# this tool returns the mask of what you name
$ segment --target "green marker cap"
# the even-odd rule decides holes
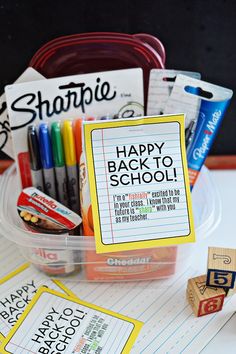
[[[56,167],[63,167],[65,164],[64,153],[62,137],[61,133],[60,122],[53,122],[51,126],[51,138],[52,142],[53,158],[55,166]]]

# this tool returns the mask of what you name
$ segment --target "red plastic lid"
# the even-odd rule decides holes
[[[93,33],[79,34],[57,38],[49,42],[38,50],[30,62],[31,66],[47,78],[69,75],[114,70],[139,67],[143,68],[144,82],[144,88],[145,102],[146,104],[150,69],[155,68],[164,68],[165,56],[165,51],[161,42],[156,38],[150,35],[142,34],[131,35],[119,33],[97,32]]]

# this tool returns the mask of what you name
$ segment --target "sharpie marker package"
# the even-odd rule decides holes
[[[81,224],[81,220],[80,216],[32,186],[23,190],[19,196],[17,203],[17,208],[19,215],[24,222],[26,229],[35,233],[46,234],[63,235],[71,233],[75,228]],[[80,269],[76,264],[80,260],[75,258],[80,254],[71,250],[43,249],[35,247],[32,251],[32,257],[37,267],[41,270],[51,275],[66,275],[74,272]]]
[[[68,119],[72,120],[82,116],[87,117],[96,114],[96,117],[102,117],[107,114],[122,116],[143,116],[144,110],[143,73],[141,68],[119,70],[79,75],[67,76],[45,80],[10,85],[5,88],[9,118],[12,131],[15,158],[17,165],[22,187],[25,188],[33,185],[30,162],[29,149],[27,142],[27,129],[32,124],[37,125],[40,123],[52,123],[60,120],[64,120]],[[53,169],[54,166],[51,158],[47,157],[46,151],[46,163],[43,169]],[[41,136],[47,140],[46,127],[42,132]],[[49,147],[51,144],[45,144]]]
[[[201,74],[197,72],[183,71],[178,70],[158,69],[153,69],[150,71],[149,84],[148,94],[147,111],[147,115],[158,115],[163,114],[168,99],[171,94],[177,75],[181,74],[190,77],[194,78],[199,79],[201,78]]]
[[[193,187],[198,177],[200,171],[209,152],[217,133],[233,94],[232,90],[218,86],[199,80],[182,75],[178,75],[171,94],[166,105],[165,113],[175,113],[183,112],[186,116],[186,139],[189,174],[191,189]]]

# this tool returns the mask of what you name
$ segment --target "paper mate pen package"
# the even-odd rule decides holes
[[[187,155],[189,172],[190,184],[192,189],[213,143],[230,101],[233,94],[232,90],[225,88],[203,81],[192,78],[182,75],[178,75],[171,94],[166,105],[165,113],[172,112],[170,113],[184,112],[186,116],[186,128],[185,132],[186,136]]]
[[[165,106],[172,91],[177,75],[182,74],[194,78],[199,79],[201,78],[201,74],[197,72],[185,71],[178,70],[160,69],[153,69],[150,71],[149,82],[148,92],[147,113],[149,115],[158,115],[164,113]]]
[[[15,158],[23,189],[32,185],[32,178],[30,165],[29,150],[27,143],[27,129],[29,125],[39,125],[39,123],[50,123],[60,120],[62,121],[68,119],[73,120],[78,117],[89,117],[95,114],[98,118],[108,114],[112,116],[143,116],[144,110],[143,73],[141,68],[136,68],[132,69],[127,69],[68,76],[11,85],[5,87],[7,106],[12,132]],[[50,163],[46,168],[53,168]]]
[[[80,216],[75,213],[39,190],[33,187],[28,187],[20,193],[17,203],[17,208],[19,215],[24,222],[26,229],[36,233],[54,234],[56,236],[62,234],[70,234],[81,222]],[[34,248],[32,251],[35,264],[43,271],[52,275],[64,275],[75,271],[78,267],[75,263],[79,262],[73,258],[79,254],[71,250],[44,249],[38,248]]]

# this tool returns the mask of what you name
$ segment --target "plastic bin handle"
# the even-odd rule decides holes
[[[134,37],[146,43],[152,47],[160,56],[162,60],[163,64],[165,64],[166,58],[166,54],[165,49],[161,41],[157,38],[151,35],[143,33],[133,34]]]

